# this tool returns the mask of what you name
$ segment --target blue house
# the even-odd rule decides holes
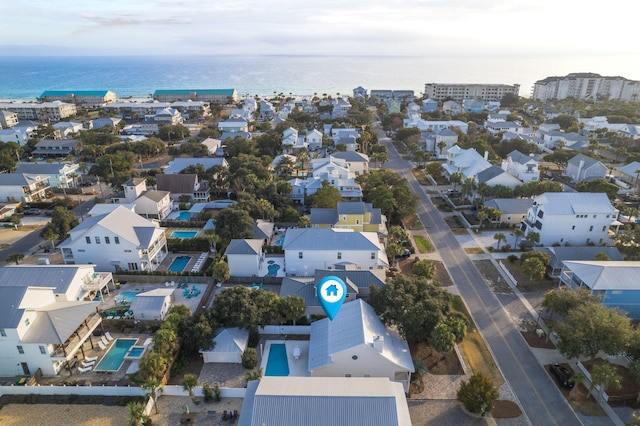
[[[640,273],[640,261],[565,261],[560,277],[560,282],[574,289],[585,287],[590,289],[592,293],[601,297],[604,305],[613,308],[617,308],[627,313],[631,319],[640,319],[640,282],[637,278]]]
[[[432,112],[437,110],[438,106],[438,102],[432,99],[428,99],[423,101],[422,106],[422,111],[425,112]]]

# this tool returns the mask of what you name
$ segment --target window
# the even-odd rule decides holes
[[[351,377],[353,376],[349,373],[346,373],[345,376],[346,377],[350,378]]]
[[[576,218],[580,218],[580,215],[576,215]]]
[[[41,345],[39,346],[40,352],[41,354],[45,355],[47,354],[45,346]]]
[[[24,354],[24,351],[23,346],[17,346],[17,351],[18,349],[19,354]]]
[[[85,239],[87,244],[91,244],[91,240],[89,236],[86,236]]]
[[[29,327],[28,326],[30,325],[30,321],[27,317],[24,322],[25,326]]]
[[[342,254],[343,253],[339,252],[337,254],[337,259],[342,259]]]
[[[594,214],[593,217],[594,218],[596,218],[598,216]]]
[[[574,230],[575,230],[575,225],[573,225],[571,229]]]
[[[99,236],[95,236],[95,242],[96,244],[100,244],[100,238]]]
[[[109,236],[105,236],[104,238],[105,240],[105,244],[110,244],[110,238]]]
[[[595,227],[591,226],[590,226],[589,230],[590,232],[594,230],[592,229]]]
[[[303,252],[299,252],[298,254],[298,258],[301,259],[303,259]]]
[[[114,239],[114,243],[116,244],[120,244],[120,241],[118,236],[115,236]]]
[[[138,269],[138,264],[134,262],[130,262],[129,264],[128,262],[128,269],[130,270],[137,271]]]
[[[373,259],[375,259],[375,252],[371,252],[370,258]]]
[[[602,228],[602,232],[604,232],[606,230],[606,226],[603,226]]]
[[[125,249],[124,252],[126,253],[130,253],[133,251]]]
[[[359,225],[360,224],[360,220],[358,219],[356,219],[356,225]]]
[[[4,328],[0,328],[0,335],[1,337],[5,337],[7,336],[6,332]]]

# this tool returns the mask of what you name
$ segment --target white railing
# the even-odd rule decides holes
[[[311,334],[310,333],[311,326],[289,326],[267,325],[269,326],[259,327],[259,334],[273,334],[280,335],[284,334],[301,335]]]
[[[11,385],[9,386],[0,386],[0,395],[16,395],[27,394],[50,395],[69,395],[92,396],[143,396],[147,394],[146,390],[139,387],[131,386],[109,386],[105,385],[95,386],[90,385],[86,386],[75,385],[71,386],[63,385],[59,386],[53,385],[45,385],[25,386]],[[172,396],[189,396],[188,391],[185,391],[183,387],[178,385],[166,385],[162,387],[162,394]],[[246,390],[245,388],[220,388],[222,398],[244,398]],[[193,389],[195,397],[203,397],[202,385]]]
[[[516,279],[513,276],[508,269],[502,262],[498,262],[498,265],[503,273],[515,288],[518,284]]]
[[[597,393],[593,396],[597,398],[598,395],[600,395],[603,401],[607,402],[609,398],[608,394],[602,390],[602,389],[601,385],[596,384],[594,387]],[[586,378],[589,381],[590,385],[593,381],[590,373],[583,364],[579,361],[578,360],[577,365],[578,369],[584,374]]]

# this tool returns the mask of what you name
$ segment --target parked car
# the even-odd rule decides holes
[[[557,379],[561,386],[568,388],[574,388],[574,383],[570,380],[573,374],[566,368],[557,363],[554,363],[549,366],[550,371]]]
[[[29,208],[24,211],[24,215],[38,215],[41,213],[41,209],[37,208]]]

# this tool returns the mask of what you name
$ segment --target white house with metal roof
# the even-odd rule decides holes
[[[464,149],[456,145],[455,145],[447,150],[447,161],[443,165],[445,171],[449,177],[455,173],[461,173],[464,179],[473,178],[480,172],[492,166],[485,156],[480,155],[474,148]]]
[[[235,328],[224,328],[217,334],[213,340],[215,344],[213,348],[209,350],[205,350],[201,351],[204,363],[241,363],[242,355],[248,346],[249,332],[245,329]]]
[[[76,356],[83,353],[85,342],[89,341],[93,347],[92,332],[101,325],[101,317],[97,310],[98,302],[88,301],[68,301],[57,298],[53,287],[14,285],[7,283],[0,287],[0,298],[3,302],[3,307],[0,311],[0,376],[31,376],[39,369],[44,376],[56,376],[62,368],[71,368],[71,364]]]
[[[102,215],[90,216],[69,232],[69,238],[59,245],[65,264],[94,264],[97,270],[106,272],[123,270],[144,271],[154,271],[168,253],[165,232],[157,223],[142,217],[123,206],[119,206],[112,211]]]
[[[264,239],[259,239],[235,239],[231,240],[224,254],[227,258],[227,262],[229,266],[230,276],[249,277],[258,276],[260,271],[260,266],[264,259],[264,255],[262,249],[264,243]]]
[[[533,250],[547,253],[551,258],[548,270],[550,278],[559,278],[566,261],[594,261],[598,255],[603,254],[607,256],[609,261],[622,261],[625,259],[616,247],[572,247],[553,246],[549,247],[534,247]]]
[[[358,176],[368,172],[369,170],[368,163],[369,165],[369,157],[366,155],[358,152],[352,151],[346,151],[342,152],[338,152],[331,154],[331,157],[335,159],[344,160],[349,171],[355,174],[355,176]]]
[[[336,426],[370,425],[383,426],[408,426],[412,424],[405,395],[401,385],[385,378],[305,377],[284,377],[266,376],[257,381],[249,381],[238,422],[238,426],[254,426],[272,424],[283,426],[323,426],[327,425]]]
[[[316,269],[335,269],[335,265],[348,263],[356,265],[362,269],[384,269],[389,266],[385,250],[376,232],[355,232],[349,229],[338,230],[331,228],[289,228],[286,232],[283,247],[285,254],[285,262],[287,274],[298,276],[313,276]]]
[[[406,393],[409,389],[410,375],[415,370],[407,342],[385,326],[379,318],[372,307],[360,298],[353,302],[344,304],[333,320],[327,318],[311,323],[308,368],[312,377],[385,377],[392,381],[401,383]]]
[[[582,287],[588,288],[592,293],[601,297],[603,305],[625,311],[633,319],[640,319],[640,283],[638,279],[640,272],[640,261],[565,261],[560,276],[560,282],[574,289]]]
[[[155,320],[163,320],[171,308],[174,301],[174,287],[168,288],[158,288],[137,294],[131,302],[130,309],[133,313],[134,319]]]
[[[589,193],[577,192],[573,193],[562,192],[558,193],[545,193],[535,198],[534,205],[527,211],[527,216],[520,225],[526,236],[531,232],[537,232],[540,237],[540,244],[546,246],[555,244],[581,246],[593,244],[598,245],[608,245],[610,241],[608,234],[609,228],[616,219],[616,211],[605,193]]]
[[[506,156],[506,158],[502,161],[501,168],[524,183],[526,183],[539,180],[539,175],[538,162],[534,156],[521,153],[520,151],[514,150]]]
[[[614,173],[619,179],[628,184],[632,185],[636,185],[640,174],[640,162],[635,161],[615,169]]]
[[[47,198],[47,194],[50,190],[49,180],[46,176],[22,173],[0,173],[0,202],[36,202]]]

